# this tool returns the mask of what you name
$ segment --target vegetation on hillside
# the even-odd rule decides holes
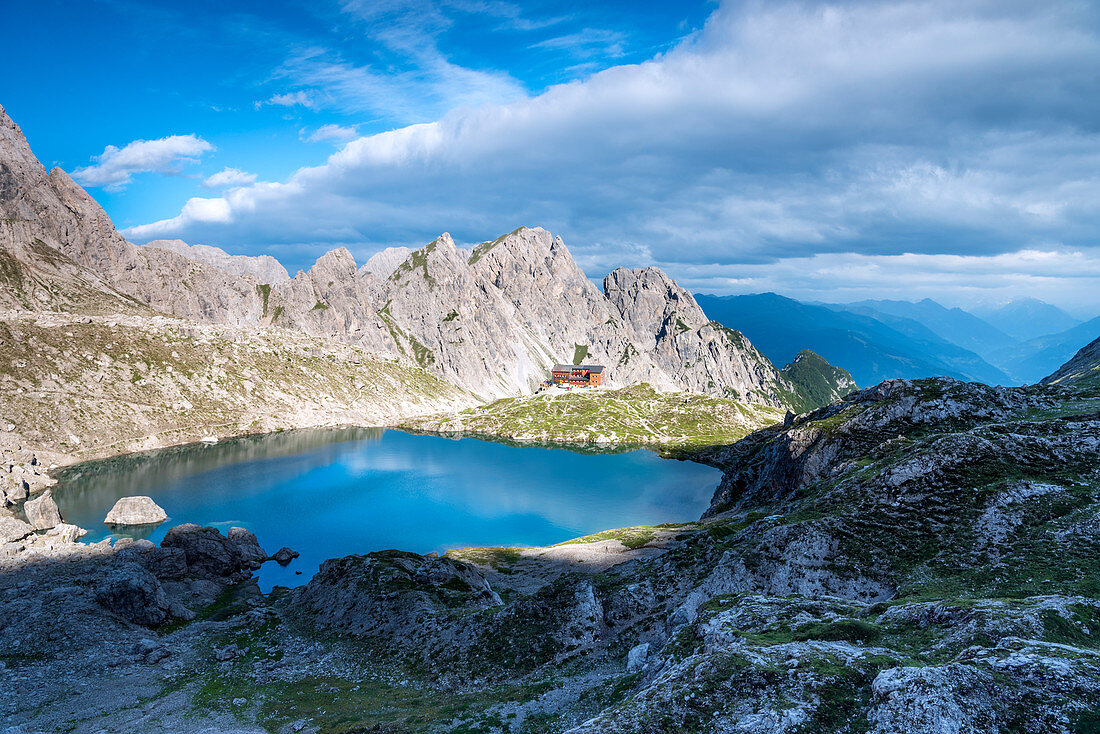
[[[687,450],[730,443],[743,437],[757,428],[783,419],[784,410],[704,395],[678,392],[661,393],[646,383],[619,389],[590,389],[567,392],[552,390],[532,396],[502,399],[457,413],[432,416],[405,422],[406,427],[424,430],[492,435],[523,442],[626,444],[659,445],[670,449]]]

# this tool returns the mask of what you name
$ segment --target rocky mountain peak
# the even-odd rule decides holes
[[[334,280],[341,279],[353,280],[357,273],[357,266],[353,256],[347,248],[341,247],[326,253],[316,260],[309,273],[315,280],[319,277],[330,277]]]
[[[146,243],[144,247],[164,250],[178,254],[193,260],[206,263],[235,276],[248,276],[254,278],[256,282],[268,284],[287,281],[290,277],[285,268],[273,257],[269,255],[252,256],[240,255],[232,255],[217,247],[199,244],[191,245],[179,239],[173,240],[157,240]]]
[[[364,265],[360,268],[360,272],[369,272],[381,279],[386,279],[400,264],[406,260],[413,250],[408,247],[387,247],[369,258]]]
[[[639,335],[655,335],[664,330],[679,332],[698,329],[709,321],[690,293],[678,285],[659,268],[652,266],[638,269],[618,268],[604,278],[604,293],[615,306],[625,321],[630,324]]]

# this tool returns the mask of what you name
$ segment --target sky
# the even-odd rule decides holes
[[[0,79],[0,102],[23,129],[40,160],[72,172],[135,243],[170,237],[219,246],[234,254],[273,254],[293,272],[335,247],[346,246],[360,262],[387,245],[421,246],[445,231],[469,246],[527,224],[560,234],[588,275],[597,281],[614,267],[658,265],[692,291],[724,294],[772,291],[800,299],[841,302],[870,298],[935,299],[948,305],[992,304],[1023,296],[1041,298],[1084,318],[1100,313],[1100,6],[1088,1],[950,0],[850,2],[512,2],[508,0],[322,0],[297,2],[40,0],[4,9],[11,28],[0,55],[14,73]]]

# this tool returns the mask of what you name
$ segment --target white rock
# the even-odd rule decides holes
[[[650,647],[650,643],[642,643],[631,649],[628,654],[627,665],[627,671],[632,672],[643,669],[646,664]]]
[[[25,503],[23,509],[28,520],[36,530],[46,530],[56,527],[63,522],[57,505],[53,498],[50,490],[46,490],[40,496]]]
[[[155,524],[165,521],[167,517],[165,511],[161,508],[148,496],[132,496],[120,498],[106,516],[104,523],[110,525],[136,525]]]

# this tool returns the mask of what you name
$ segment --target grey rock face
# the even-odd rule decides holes
[[[117,556],[125,561],[139,564],[160,580],[173,580],[183,578],[188,572],[186,553],[182,548],[174,547],[158,547],[146,540],[138,540],[124,547],[117,551]]]
[[[28,289],[0,294],[0,305],[36,310],[46,308],[133,312],[153,310],[192,320],[292,329],[353,344],[371,356],[417,366],[482,399],[528,394],[548,376],[551,365],[582,360],[607,366],[607,382],[614,387],[645,381],[662,390],[690,390],[780,407],[797,389],[739,333],[709,321],[692,296],[657,269],[617,270],[606,278],[602,294],[576,264],[563,242],[543,229],[525,227],[464,252],[445,234],[421,249],[389,248],[358,269],[350,253],[343,247],[320,257],[311,269],[287,280],[281,266],[263,259],[230,257],[220,250],[170,241],[139,247],[123,240],[101,208],[59,168],[47,175],[13,122],[0,109],[0,220],[0,249],[19,271],[49,274],[49,280],[66,282],[66,289],[34,288],[35,278],[22,278]]]
[[[200,320],[236,323],[258,316],[259,300],[253,283],[213,267],[164,250],[137,247],[121,237],[102,208],[62,170],[56,167],[48,174],[32,153],[20,129],[0,107],[0,221],[0,254],[19,263],[30,263],[30,267],[58,273],[71,288],[45,304],[25,297],[34,293],[17,294],[17,305],[34,311],[55,306],[90,308],[101,311],[138,312],[152,310]]]
[[[33,526],[16,518],[6,511],[0,513],[0,543],[9,543],[21,540],[32,534],[34,530]]]
[[[28,520],[36,530],[47,530],[62,524],[62,519],[58,507],[52,496],[51,490],[47,490],[36,498],[25,502],[23,510]]]
[[[445,618],[450,610],[461,607],[485,609],[501,601],[481,574],[471,566],[446,559],[394,551],[387,551],[326,561],[308,585],[295,590],[294,605],[312,613],[321,624],[327,627],[365,637],[412,637],[422,633],[426,618]]]
[[[282,547],[271,558],[271,560],[275,560],[279,565],[284,566],[288,565],[292,560],[299,557],[299,553],[287,547]]]
[[[203,573],[216,577],[228,576],[242,568],[243,561],[238,545],[222,534],[216,528],[188,523],[171,528],[161,543],[162,548],[178,548],[184,551],[189,572],[198,575]]]
[[[201,244],[189,245],[181,240],[156,240],[148,242],[143,246],[169,251],[200,262],[206,263],[235,276],[249,276],[259,284],[271,284],[278,283],[291,279],[286,270],[274,257],[268,255],[253,256],[231,255],[220,248]]]
[[[386,279],[412,253],[412,249],[407,247],[388,247],[370,257],[360,269],[360,274],[364,271],[372,274],[380,280]]]
[[[119,499],[105,517],[104,523],[110,525],[118,525],[122,526],[156,524],[163,522],[168,518],[165,511],[161,508],[148,496],[130,496]]]
[[[111,569],[100,585],[96,597],[100,604],[127,620],[141,625],[154,626],[164,622],[168,615],[169,604],[163,589],[155,576],[136,563],[122,563]]]
[[[627,671],[634,672],[643,669],[646,665],[648,655],[650,648],[650,643],[643,643],[634,647],[629,651],[627,661]]]
[[[228,532],[228,539],[236,546],[244,564],[253,569],[258,569],[260,565],[268,559],[268,555],[260,546],[256,537],[253,533],[244,528],[236,527],[231,527]]]

